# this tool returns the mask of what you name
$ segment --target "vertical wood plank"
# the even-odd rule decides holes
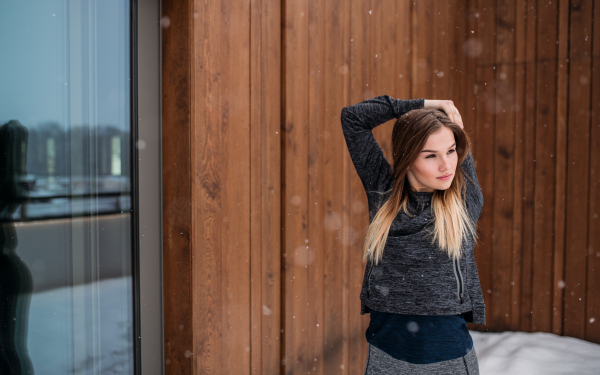
[[[197,45],[199,40],[207,39],[208,43],[202,47],[202,53],[194,63],[192,68],[194,88],[191,95],[195,110],[193,119],[192,166],[193,183],[192,206],[194,210],[194,240],[195,245],[192,261],[193,269],[201,272],[194,272],[193,284],[194,288],[194,350],[185,353],[195,359],[193,373],[213,373],[221,367],[225,356],[221,339],[223,334],[222,299],[223,281],[221,277],[221,270],[223,266],[221,237],[223,229],[221,224],[226,214],[221,214],[222,200],[221,187],[224,177],[221,169],[223,161],[220,127],[220,93],[213,79],[221,74],[220,67],[215,61],[219,54],[219,33],[212,33],[220,20],[218,8],[213,4],[195,4],[194,12],[199,15],[194,21],[192,45]],[[196,100],[200,100],[206,105],[197,105]],[[206,181],[199,186],[198,179]],[[208,225],[212,222],[218,225]]]
[[[600,0],[595,0],[593,18],[592,74],[591,87],[591,112],[590,155],[590,206],[588,224],[589,231],[588,254],[587,306],[586,317],[586,334],[585,339],[592,342],[600,343],[600,297],[597,292],[600,288],[600,234],[598,230],[600,219],[600,115],[600,42]]]
[[[509,329],[515,331],[520,330],[521,322],[523,271],[523,228],[525,224],[523,219],[524,207],[524,167],[526,115],[525,107],[526,83],[526,72],[527,34],[526,23],[527,5],[525,0],[520,0],[516,2],[515,37],[515,99],[514,103],[515,119],[514,189],[513,204],[514,209],[512,234],[513,238],[512,247],[512,273],[510,319]]]
[[[400,0],[396,2],[395,18],[396,48],[395,53],[396,67],[393,78],[396,81],[395,86],[395,91],[397,98],[410,99],[416,98],[413,94],[412,69],[412,27],[411,23],[412,17],[412,1],[408,0]]]
[[[375,0],[370,0],[369,13],[371,43],[369,45],[371,49],[368,55],[370,63],[370,79],[367,90],[369,98],[386,94],[383,88],[385,79],[383,75],[383,66],[386,58],[383,56],[384,34],[384,27],[383,22],[386,13],[383,1]],[[374,129],[374,135],[382,132],[381,128]]]
[[[251,187],[250,214],[251,236],[251,342],[250,350],[251,358],[250,374],[278,374],[281,366],[280,335],[281,274],[280,269],[281,230],[280,203],[281,198],[280,181],[281,160],[280,145],[281,141],[280,112],[281,89],[280,22],[281,12],[280,3],[260,0],[251,3],[251,12],[250,49],[251,53],[250,70],[250,98],[251,148],[250,157]]]
[[[342,10],[342,2],[326,2],[326,11],[327,17],[325,46],[326,44],[325,91],[325,128],[332,135],[324,141],[322,150],[326,162],[323,166],[323,171],[326,178],[323,182],[322,188],[325,194],[325,201],[326,209],[332,213],[343,217],[344,205],[343,199],[345,186],[337,185],[342,179],[342,165],[340,156],[345,146],[342,133],[333,130],[339,128],[339,112],[343,105],[343,98],[341,94],[343,89],[340,68],[344,63],[343,49]],[[347,261],[344,251],[347,231],[342,220],[342,225],[325,237],[323,242],[324,266],[323,285],[325,318],[324,347],[325,360],[324,367],[324,374],[344,373],[344,364],[348,349],[347,320],[344,291],[344,267]]]
[[[307,359],[308,372],[312,374],[324,374],[325,355],[324,337],[326,309],[324,307],[324,297],[323,278],[326,271],[324,267],[324,237],[330,234],[323,229],[326,221],[326,207],[323,203],[326,196],[322,191],[327,182],[327,177],[324,172],[325,159],[322,152],[324,140],[331,137],[331,132],[324,126],[326,119],[325,97],[326,93],[326,47],[325,43],[327,14],[324,1],[311,1],[309,13],[309,43],[310,47],[309,86],[309,150],[308,181],[309,185],[308,196],[308,243],[306,243],[308,251],[308,265],[310,298],[306,306],[309,312],[307,328],[308,349],[309,353]],[[342,73],[344,68],[340,66]]]
[[[448,82],[448,88],[447,97],[452,99],[462,117],[465,127],[469,117],[469,113],[473,111],[473,106],[471,101],[473,98],[473,84],[469,82],[467,68],[469,57],[465,50],[465,44],[471,33],[470,19],[474,16],[470,15],[469,2],[453,0],[449,2],[446,16],[449,20],[449,25],[447,29],[448,57],[447,70],[443,72]],[[470,128],[464,128],[469,132]]]
[[[556,176],[555,225],[554,266],[553,285],[552,332],[559,335],[563,334],[563,312],[565,268],[565,221],[566,217],[567,155],[567,129],[568,91],[569,87],[568,80],[569,10],[569,2],[560,0],[559,4],[558,33],[558,57],[557,64],[558,75],[557,79],[556,118]]]
[[[495,1],[480,0],[478,4],[478,19],[476,35],[481,43],[482,48],[477,60],[478,67],[477,72],[477,136],[475,142],[477,161],[477,174],[484,198],[484,207],[479,221],[481,230],[481,240],[478,248],[475,252],[476,261],[480,275],[480,281],[488,317],[486,323],[493,325],[492,316],[495,302],[492,295],[495,286],[493,282],[492,271],[494,267],[493,261],[494,215],[495,205],[494,176],[495,150],[493,134],[495,134],[495,118],[497,106],[496,89],[495,49],[496,41],[496,14]]]
[[[532,329],[538,331],[549,332],[552,326],[552,313],[553,279],[552,275],[554,246],[554,213],[556,167],[555,169],[556,137],[556,95],[556,62],[557,52],[556,41],[558,36],[556,27],[557,21],[557,15],[556,3],[543,3],[538,6],[537,55],[536,72],[537,76],[536,95],[536,146],[534,162],[535,168],[534,242],[533,257],[535,266],[533,270]]]
[[[447,83],[446,95],[454,101],[462,115],[466,108],[467,99],[466,86],[466,75],[462,65],[466,59],[463,46],[466,33],[467,15],[466,10],[467,2],[456,0],[447,1],[448,3],[445,13],[447,20],[446,30],[444,34],[447,42],[445,53],[447,57],[445,69],[440,76],[441,79],[445,79]],[[459,92],[463,93],[458,97],[453,94]]]
[[[414,87],[413,96],[416,98],[433,98],[432,81],[433,77],[432,60],[433,36],[431,26],[433,22],[433,17],[432,13],[435,8],[432,0],[425,0],[413,3],[412,31],[413,35],[412,46],[412,78]]]
[[[283,38],[285,59],[283,116],[284,122],[283,164],[284,168],[282,199],[283,218],[284,270],[284,290],[282,298],[286,304],[283,312],[285,349],[282,361],[282,374],[304,373],[308,371],[308,343],[305,338],[309,315],[306,310],[308,295],[308,273],[305,267],[309,254],[306,250],[306,240],[308,236],[308,185],[306,179],[308,172],[308,123],[309,103],[308,98],[309,46],[307,37],[309,30],[309,1],[287,1],[284,8],[285,19],[282,23],[285,27]]]
[[[350,301],[356,301],[350,294],[350,265],[352,261],[353,250],[358,236],[356,229],[348,224],[348,206],[346,198],[348,194],[348,186],[343,184],[342,194],[338,194],[339,206],[343,214],[342,219],[344,223],[342,235],[342,276],[340,292],[342,303],[341,310],[343,315],[342,324],[342,363],[340,367],[340,374],[354,373],[358,368],[350,366],[351,362],[355,362],[352,357],[353,348],[361,337],[356,326],[350,326],[351,317],[358,311],[350,308]],[[335,66],[338,66],[338,74],[334,75],[336,84],[333,89],[340,91],[333,102],[333,108],[342,108],[347,101],[347,81],[345,76],[347,67],[348,35],[348,10],[349,0],[341,0],[338,8],[333,9],[340,17],[335,35],[339,44],[339,48],[334,49],[336,60]],[[328,113],[329,119],[329,128],[333,134],[338,134],[337,141],[333,150],[336,156],[337,181],[345,181],[345,162],[342,156],[346,145],[343,135],[339,130],[339,116],[334,110]],[[331,190],[336,191],[335,183]]]
[[[364,338],[363,323],[358,306],[360,290],[362,279],[357,283],[356,273],[362,271],[358,250],[361,244],[359,230],[355,227],[352,218],[356,215],[352,212],[354,187],[349,180],[347,159],[343,156],[346,152],[345,141],[342,139],[337,152],[340,159],[341,180],[344,187],[342,197],[345,246],[343,247],[344,255],[344,296],[344,328],[348,343],[344,355],[344,368],[343,373],[360,374],[364,368],[365,357],[363,352]],[[352,1],[343,1],[341,13],[343,16],[341,21],[342,29],[342,52],[344,68],[340,73],[342,91],[340,97],[339,105],[344,106],[348,105],[350,94],[349,90],[350,82],[349,72],[351,57],[350,58],[353,15],[351,11]],[[339,113],[333,112],[332,133],[340,132],[340,124]]]
[[[380,85],[380,92],[385,93],[394,97],[395,93],[396,60],[397,50],[397,36],[395,32],[397,16],[396,18],[395,0],[383,0],[378,2],[381,20],[381,27],[382,35],[380,55],[381,68],[379,73]]]
[[[369,57],[372,63],[371,68],[372,73],[369,86],[372,97],[376,96],[385,95],[395,96],[395,79],[391,79],[396,75],[395,65],[396,63],[395,54],[396,42],[394,21],[396,20],[394,9],[394,2],[386,0],[382,1],[371,1],[372,13],[370,17],[372,29],[371,40],[371,53]],[[396,120],[392,120],[387,123],[376,128],[373,132],[388,161],[392,161],[391,144],[391,133]]]
[[[224,149],[227,153],[223,164],[226,168],[227,175],[223,185],[223,202],[228,219],[225,223],[223,237],[223,268],[222,273],[224,280],[223,300],[223,351],[227,354],[226,361],[222,366],[232,374],[248,373],[250,368],[250,224],[250,120],[250,99],[249,95],[250,79],[250,15],[248,2],[233,2],[223,1],[220,8],[222,24],[221,51],[221,61],[227,72],[221,76],[222,119],[221,128]],[[236,59],[227,58],[236,54]]]
[[[263,79],[262,70],[262,46],[263,16],[262,1],[255,1],[250,6],[250,94],[251,101],[250,112],[251,127],[250,132],[251,140],[250,164],[255,167],[251,169],[251,206],[250,211],[251,223],[261,222],[264,205],[258,205],[254,202],[261,202],[262,194],[261,184],[257,184],[257,180],[262,183],[263,164],[260,153],[256,152],[262,148],[264,132],[258,130],[256,124],[262,123],[264,110],[262,85],[255,85]],[[251,337],[250,356],[250,374],[256,375],[262,373],[262,351],[263,343],[262,336],[263,323],[262,319],[263,285],[263,252],[261,247],[262,239],[260,225],[251,225],[250,287],[251,321],[250,333]],[[271,312],[273,306],[265,305]],[[269,141],[267,137],[265,143]]]
[[[465,4],[465,8],[457,16],[458,21],[464,19],[463,26],[459,25],[458,34],[461,37],[459,46],[463,56],[458,55],[456,65],[463,78],[462,85],[455,85],[454,97],[464,97],[464,102],[459,109],[464,108],[461,112],[461,116],[463,120],[464,128],[471,138],[471,145],[478,175],[481,178],[480,168],[477,162],[479,158],[478,145],[478,119],[477,114],[479,110],[477,93],[480,88],[478,86],[478,78],[477,59],[481,51],[479,37],[478,18],[479,20],[478,4],[478,0],[470,0]],[[480,278],[484,277],[483,270],[479,254],[481,247],[481,240],[475,245],[474,251]],[[480,331],[484,330],[485,326],[468,323],[468,329]],[[481,232],[481,222],[478,222],[477,229],[478,235],[482,239]],[[489,313],[489,306],[486,306],[486,320]],[[482,290],[485,297],[486,291],[482,285]],[[484,207],[488,205],[484,202]]]
[[[162,123],[163,219],[163,250],[164,326],[165,374],[193,374],[193,358],[186,356],[182,348],[193,350],[192,280],[192,270],[190,260],[192,252],[193,215],[192,208],[188,203],[192,198],[192,175],[190,134],[192,130],[192,101],[190,95],[192,88],[191,72],[192,68],[192,59],[191,52],[187,47],[191,41],[191,27],[189,15],[192,9],[192,2],[163,1],[162,6],[162,15],[168,27],[163,27],[162,36]]]
[[[369,323],[369,314],[360,315],[360,295],[365,267],[362,261],[362,246],[364,242],[364,229],[368,224],[368,213],[366,195],[349,156],[347,149],[343,149],[343,175],[345,188],[346,216],[345,220],[358,233],[354,245],[349,247],[350,283],[348,306],[350,312],[349,325],[358,329],[360,334],[357,338],[361,344],[357,349],[349,364],[351,372],[356,373],[365,366],[368,344],[364,335]],[[349,0],[349,38],[348,57],[349,73],[347,79],[348,100],[343,106],[357,103],[367,98],[365,93],[370,76],[369,65],[369,55],[371,35],[369,26],[370,22],[369,13],[370,4],[361,0]],[[336,217],[327,213],[328,223],[333,224]],[[338,119],[338,128],[337,132],[341,133],[341,125]],[[335,114],[339,115],[340,110]]]
[[[495,113],[496,117],[494,161],[494,193],[497,197],[494,203],[494,223],[492,244],[493,250],[493,290],[492,297],[494,301],[490,316],[494,324],[494,329],[505,330],[510,327],[511,298],[514,282],[512,273],[513,255],[511,251],[505,251],[511,248],[513,243],[514,209],[514,179],[515,115],[514,111],[515,105],[515,67],[513,63],[515,56],[515,9],[514,2],[510,1],[499,0],[497,12],[496,66],[496,102]]]
[[[536,106],[536,88],[537,82],[536,67],[537,51],[535,47],[537,42],[537,23],[538,17],[537,8],[527,0],[526,22],[527,46],[525,73],[526,84],[525,89],[525,123],[526,123],[524,140],[525,150],[523,161],[524,172],[523,231],[523,257],[521,330],[527,332],[532,331],[533,295],[533,274],[534,260],[533,256],[534,238],[534,211],[535,165],[533,161],[535,157]]]
[[[448,79],[452,76],[449,68],[453,65],[451,64],[449,47],[451,46],[451,39],[454,29],[452,20],[449,13],[453,10],[451,1],[435,3],[435,8],[431,9],[432,22],[429,27],[432,29],[432,37],[433,47],[431,52],[432,70],[430,86],[432,91],[431,99],[451,99],[451,84]]]
[[[564,334],[584,340],[585,334],[587,271],[588,267],[587,262],[589,241],[588,220],[590,177],[590,151],[589,147],[590,135],[591,64],[592,40],[592,0],[571,1],[570,23],[569,80],[568,146],[567,185],[567,201],[566,244],[565,275]]]
[[[496,18],[497,14],[496,9],[496,0],[478,0],[478,19],[476,35],[481,43],[481,52],[478,56],[478,64],[486,66],[496,64],[496,31],[497,27]]]
[[[477,97],[478,101],[477,120],[477,129],[476,136],[473,142],[474,156],[477,161],[477,173],[479,182],[484,198],[484,207],[478,222],[480,229],[480,239],[475,254],[482,292],[486,306],[486,325],[493,325],[492,313],[495,302],[492,297],[493,283],[492,273],[493,267],[493,257],[492,246],[494,222],[493,212],[495,203],[494,194],[494,138],[488,134],[494,134],[495,124],[495,70],[491,67],[477,69]]]

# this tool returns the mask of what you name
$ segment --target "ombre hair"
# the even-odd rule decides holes
[[[391,224],[401,209],[410,217],[414,217],[408,210],[407,206],[410,186],[407,176],[408,169],[416,160],[424,147],[429,136],[443,127],[449,128],[454,134],[458,159],[455,175],[449,188],[445,190],[435,190],[432,195],[431,206],[434,223],[432,230],[428,232],[434,246],[437,242],[438,247],[450,257],[457,259],[462,256],[462,245],[465,235],[471,234],[476,242],[477,236],[475,225],[466,208],[466,183],[464,176],[470,178],[463,170],[461,165],[470,150],[470,138],[459,125],[451,121],[443,111],[423,108],[409,111],[396,120],[392,134],[392,147],[393,155],[392,172],[394,179],[394,184],[390,190],[383,192],[377,212],[368,227],[364,245],[363,261],[369,260],[377,264],[381,260]],[[389,197],[383,202],[389,192]]]

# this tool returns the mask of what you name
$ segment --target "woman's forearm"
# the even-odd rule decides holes
[[[350,126],[354,126],[355,128],[372,129],[379,125],[398,117],[411,110],[423,107],[423,99],[402,100],[394,99],[387,95],[384,95],[372,98],[344,108],[341,115],[342,125]]]

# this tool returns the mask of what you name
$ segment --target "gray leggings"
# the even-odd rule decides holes
[[[465,356],[449,360],[427,364],[415,364],[396,359],[376,347],[369,344],[367,359],[364,374],[367,375],[408,374],[417,375],[445,375],[449,374],[458,375],[479,375],[479,369],[475,347],[472,348]]]

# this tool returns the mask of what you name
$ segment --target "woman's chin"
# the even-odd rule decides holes
[[[446,190],[450,187],[452,183],[452,179],[448,179],[450,180],[442,180],[438,181],[437,186],[434,188],[437,190]]]

